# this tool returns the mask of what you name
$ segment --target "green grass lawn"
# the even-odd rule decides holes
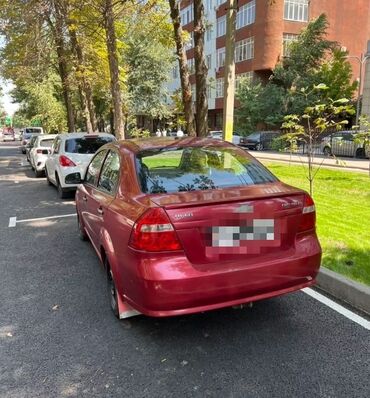
[[[321,169],[317,174],[314,184],[314,196],[317,212],[317,231],[323,250],[323,266],[360,282],[370,285],[370,177],[364,173]],[[309,187],[305,174],[306,170],[303,166],[265,162],[266,166],[282,181],[308,191]]]

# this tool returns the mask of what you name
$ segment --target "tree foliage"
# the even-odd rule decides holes
[[[124,120],[116,117],[120,113],[132,121],[137,112],[148,117],[162,117],[168,113],[167,96],[163,89],[173,57],[172,25],[169,16],[168,0],[128,1],[90,0],[0,0],[0,35],[5,43],[0,50],[0,74],[15,84],[13,96],[21,104],[18,116],[26,119],[41,118],[46,130],[66,129],[66,121],[76,129],[92,131],[105,129],[109,123],[113,129],[122,121],[122,128],[118,128],[122,134]],[[107,24],[108,13],[110,20],[109,30]],[[50,103],[50,109],[45,108],[45,103]]]

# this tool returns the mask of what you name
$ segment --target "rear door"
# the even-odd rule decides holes
[[[98,248],[100,244],[100,234],[105,220],[108,216],[109,206],[115,197],[120,175],[120,158],[118,153],[114,150],[110,150],[106,157],[105,157],[103,165],[99,174],[98,181],[96,186],[91,186],[88,191],[89,195],[86,204],[91,233],[91,238],[96,248]]]
[[[56,171],[56,165],[58,161],[59,163],[59,155],[61,143],[61,139],[60,137],[56,137],[54,141],[52,146],[51,153],[48,157],[46,161],[46,166],[48,177],[51,180],[55,183],[56,183],[55,173]]]

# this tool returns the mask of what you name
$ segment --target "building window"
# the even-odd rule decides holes
[[[186,7],[180,11],[180,13],[181,21],[182,25],[186,25],[191,22],[192,22],[194,18],[193,11],[193,5],[188,5],[190,6]]]
[[[192,97],[192,101],[195,102],[196,100],[196,88],[195,84],[192,84],[191,87]]]
[[[206,3],[206,10],[208,11],[212,10],[213,2],[213,0],[207,0]]]
[[[254,0],[241,7],[237,13],[236,20],[236,29],[240,29],[240,28],[251,24],[255,22],[255,18],[256,6],[255,0]]]
[[[212,88],[210,84],[207,84],[207,97],[208,99],[212,99]]]
[[[225,3],[226,0],[216,0],[216,5],[218,8],[221,4]]]
[[[225,65],[225,47],[217,49],[217,54],[216,65],[217,70]]]
[[[295,34],[284,33],[283,36],[283,56],[285,57],[289,57],[290,53],[290,47],[291,43],[297,40],[298,36],[299,35]]]
[[[226,34],[226,15],[223,16],[217,19],[217,37],[218,37],[222,36]]]
[[[306,22],[308,21],[308,6],[309,0],[284,0],[284,19],[293,21]]]
[[[213,33],[213,29],[210,25],[206,30],[206,41],[208,41],[212,40]]]
[[[189,74],[194,74],[195,70],[195,59],[193,58],[189,59],[187,59],[187,63]]]
[[[224,95],[224,78],[220,78],[216,80],[216,98],[222,98]]]
[[[251,71],[249,72],[243,73],[236,75],[235,80],[235,87],[236,91],[238,90],[240,86],[240,82],[243,81],[248,81],[249,83],[252,82],[254,74],[253,71]]]
[[[254,37],[250,37],[250,38],[239,41],[235,43],[235,62],[239,62],[250,59],[254,58]]]
[[[208,70],[210,70],[212,66],[212,55],[210,54],[208,55],[206,55],[206,63]]]
[[[188,50],[194,47],[194,32],[192,31],[193,32],[188,32],[189,34],[189,38],[185,44],[185,49]]]

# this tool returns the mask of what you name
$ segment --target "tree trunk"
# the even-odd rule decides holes
[[[205,61],[204,50],[205,19],[204,14],[204,5],[202,0],[194,0],[194,24],[195,62],[196,84],[196,124],[197,136],[204,137],[208,135],[208,110],[207,87],[207,77],[208,69]]]
[[[124,139],[125,137],[122,106],[121,91],[119,77],[119,68],[118,63],[117,48],[114,13],[112,0],[105,0],[104,21],[106,36],[106,40],[108,55],[110,73],[111,83],[111,91],[114,116],[114,130],[115,134],[118,139]]]
[[[194,123],[194,116],[192,100],[191,86],[189,78],[189,73],[187,65],[187,58],[183,40],[183,34],[180,15],[180,2],[177,0],[169,0],[169,2],[174,30],[174,37],[176,45],[176,52],[179,62],[179,68],[182,92],[182,96],[187,134],[194,137],[196,134]]]
[[[54,36],[56,47],[58,62],[58,66],[59,74],[61,79],[62,85],[63,96],[66,108],[67,118],[68,132],[75,132],[75,127],[74,110],[73,108],[71,91],[69,79],[69,71],[67,65],[66,48],[64,40],[64,35],[65,17],[62,6],[58,0],[52,2],[53,4],[55,21],[55,25],[49,20]]]
[[[92,93],[91,86],[89,82],[85,76],[85,60],[82,48],[78,40],[77,35],[75,29],[71,28],[70,24],[68,24],[72,48],[75,54],[77,59],[76,66],[76,70],[78,75],[79,85],[81,96],[82,108],[84,115],[86,123],[87,131],[89,133],[93,133],[97,131],[97,122],[95,108],[92,97]]]

